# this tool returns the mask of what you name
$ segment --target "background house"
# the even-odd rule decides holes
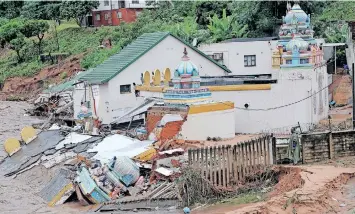
[[[100,0],[100,4],[98,8],[93,10],[91,14],[87,18],[87,25],[96,27],[103,26],[117,26],[123,22],[127,23],[134,22],[143,8],[152,8],[155,6],[147,4],[147,1],[143,0],[126,0],[122,1],[114,0]]]

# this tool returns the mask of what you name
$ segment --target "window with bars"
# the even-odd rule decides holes
[[[286,60],[286,64],[292,64],[292,60]]]
[[[131,85],[129,84],[125,85],[120,85],[120,93],[123,94],[131,93]]]
[[[104,2],[104,6],[109,6],[109,4],[110,4],[108,0],[105,0]]]
[[[256,66],[256,55],[244,55],[244,66],[247,67],[251,67]]]
[[[132,4],[139,4],[139,0],[132,0]]]

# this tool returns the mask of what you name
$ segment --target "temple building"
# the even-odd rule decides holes
[[[323,52],[321,49],[321,44],[317,44],[317,41],[313,37],[313,33],[312,27],[310,24],[310,15],[305,13],[297,3],[291,8],[288,2],[288,10],[286,16],[283,16],[283,23],[280,28],[279,32],[279,36],[280,40],[276,43],[276,49],[273,53],[273,68],[284,68],[303,67],[310,68],[323,62]]]
[[[182,60],[175,70],[173,78],[171,80],[173,87],[166,86],[166,89],[162,92],[163,97],[162,101],[149,108],[146,120],[148,134],[156,140],[164,141],[162,145],[164,144],[166,139],[193,140],[222,139],[229,139],[234,138],[235,134],[234,102],[216,102],[211,99],[211,93],[208,88],[200,86],[201,80],[197,66],[191,61],[185,48],[183,54]],[[217,125],[219,128],[215,129]]]

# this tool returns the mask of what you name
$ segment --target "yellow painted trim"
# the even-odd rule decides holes
[[[259,90],[271,90],[271,84],[249,84],[247,85],[233,85],[213,86],[209,86],[205,87],[207,88],[211,91],[240,91]],[[158,86],[145,86],[139,85],[141,86],[136,86],[136,90],[141,91],[159,92],[163,92],[165,89],[164,87]]]
[[[196,114],[210,112],[216,111],[220,111],[232,109],[234,108],[234,103],[232,102],[227,101],[227,102],[212,103],[197,105],[190,106],[188,114]]]
[[[55,194],[55,197],[47,204],[52,207],[53,206],[57,203],[66,192],[73,188],[74,188],[73,184],[71,183],[67,185],[62,189],[61,190],[56,196]]]
[[[164,88],[165,87],[155,86],[145,86],[139,85],[141,86],[136,86],[136,90],[143,91],[158,92],[163,92]]]
[[[150,149],[139,154],[133,158],[133,159],[141,161],[146,161],[151,160],[152,157],[157,154],[156,149],[154,148],[150,148]]]
[[[249,84],[247,85],[234,85],[216,86],[207,86],[207,88],[211,91],[240,91],[257,90],[270,90],[271,88],[271,84]]]

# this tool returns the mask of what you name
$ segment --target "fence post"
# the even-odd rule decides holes
[[[244,157],[244,143],[243,141],[240,145],[240,149],[239,147],[240,152],[241,156],[240,154],[240,159],[241,163],[240,166],[241,178],[244,179],[245,175],[245,166],[244,162],[245,164]]]
[[[210,152],[209,157],[209,173],[210,179],[209,179],[212,184],[213,184],[213,175],[212,175],[214,167],[213,166],[213,162],[212,164],[213,158],[213,151],[211,146],[209,149],[209,154]]]
[[[218,163],[216,156],[216,152],[217,148],[215,146],[213,149],[214,162],[212,163],[214,164],[213,167],[213,184],[216,185],[217,185],[217,180],[219,179],[217,179]]]
[[[329,143],[328,141],[329,149],[329,159],[333,159],[334,157],[334,146],[332,132],[331,130],[329,133]]]
[[[221,155],[221,148],[222,147],[218,146],[217,154],[218,164],[218,186],[222,186],[222,176],[221,172],[222,170]]]
[[[272,139],[272,146],[273,160],[273,164],[277,164],[277,159],[276,155],[277,157],[276,153],[277,155],[276,146],[276,138],[271,135]]]
[[[226,148],[223,144],[222,149],[222,172],[223,186],[226,187],[226,160],[225,162],[226,158],[225,149]]]

